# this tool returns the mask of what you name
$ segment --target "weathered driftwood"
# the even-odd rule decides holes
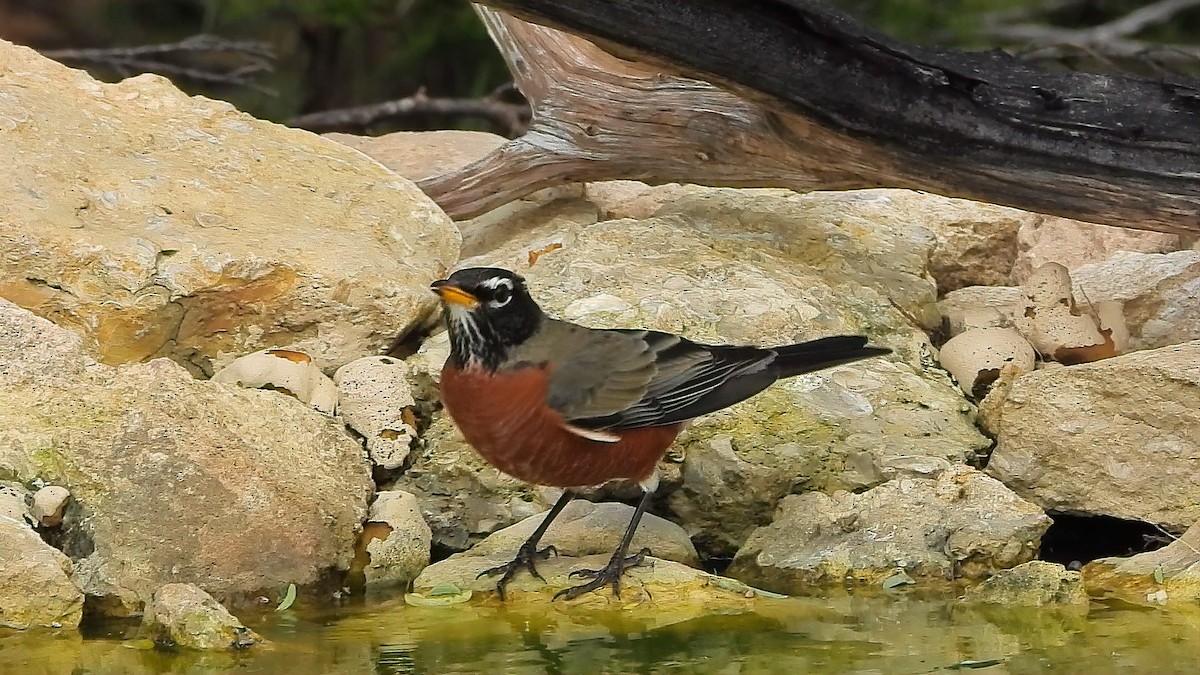
[[[1172,232],[1200,233],[1200,92],[1192,83],[1171,84],[1033,69],[1000,54],[967,54],[919,49],[898,44],[816,4],[799,0],[605,0],[486,0],[528,17],[584,34],[636,62],[619,59],[584,39],[487,9],[480,12],[534,111],[528,133],[455,173],[426,180],[420,186],[456,218],[473,216],[540,188],[569,182],[620,178],[730,186],[773,186],[804,190],[892,186],[924,190],[1113,225]],[[674,73],[705,78],[721,88]]]

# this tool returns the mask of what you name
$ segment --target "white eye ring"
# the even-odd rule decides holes
[[[494,277],[484,281],[479,285],[497,291],[502,287],[508,291],[503,300],[489,300],[487,304],[490,308],[497,309],[506,305],[512,300],[513,294],[513,283],[510,279],[501,277]]]

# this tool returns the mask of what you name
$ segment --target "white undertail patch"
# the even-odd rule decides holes
[[[583,438],[594,441],[608,443],[614,443],[620,441],[621,437],[618,435],[600,430],[592,430],[579,427],[566,423],[563,424],[565,429],[574,434]]]

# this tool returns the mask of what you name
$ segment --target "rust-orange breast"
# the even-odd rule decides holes
[[[593,441],[568,431],[561,415],[546,404],[548,370],[533,366],[494,375],[480,368],[454,369],[447,364],[442,370],[441,389],[443,403],[469,443],[488,461],[503,472],[531,483],[561,487],[575,487],[595,485],[614,478],[626,478],[639,481],[651,477],[658,461],[678,434],[679,425],[641,428],[617,432],[621,439],[616,442]]]

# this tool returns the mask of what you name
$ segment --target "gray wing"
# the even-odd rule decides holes
[[[547,363],[551,370],[547,402],[568,420],[614,414],[627,408],[641,399],[658,371],[656,352],[678,342],[679,338],[665,334],[659,334],[648,339],[646,331],[621,331],[592,329],[549,318],[535,337],[527,341],[510,357],[510,362]]]
[[[714,347],[697,344],[667,333],[642,330],[602,330],[590,329],[565,322],[549,320],[537,337],[524,344],[513,359],[536,363],[549,363],[551,370],[547,402],[572,425],[591,430],[620,429],[669,424],[710,411],[692,413],[705,398],[738,382],[760,391],[777,377],[766,368],[775,359],[775,351],[748,347]]]

